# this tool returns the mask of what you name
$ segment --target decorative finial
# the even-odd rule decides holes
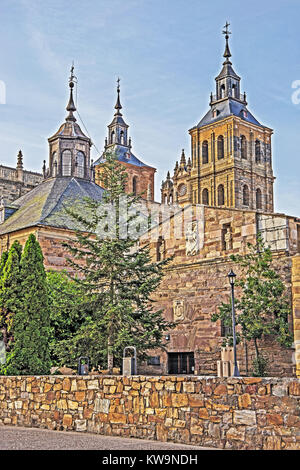
[[[115,107],[116,111],[117,110],[115,114],[116,115],[122,116],[121,112],[120,114],[120,109],[122,109],[122,107],[120,101],[120,78],[118,78],[117,81],[117,101]]]
[[[180,163],[181,165],[185,165],[186,163],[186,161],[184,149],[182,149],[181,159]]]
[[[73,92],[74,84],[77,79],[75,75],[74,74],[74,63],[72,63],[72,66],[70,71],[71,73],[69,80],[70,94],[70,96],[68,104],[66,108],[67,111],[69,111],[69,115],[67,116],[66,121],[71,121],[75,122],[77,120],[76,119],[73,114],[76,110],[76,109],[73,98]]]
[[[228,43],[229,36],[231,33],[228,29],[228,27],[231,25],[227,21],[224,27],[225,28],[222,32],[225,36],[226,42],[225,51],[223,55],[226,59],[226,62],[229,62],[229,57],[231,57],[231,54]]]
[[[23,155],[21,150],[19,150],[17,158],[17,169],[23,169]]]

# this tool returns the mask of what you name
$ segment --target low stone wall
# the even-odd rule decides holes
[[[300,419],[299,415],[300,381],[296,379],[283,378],[236,378],[222,379],[214,377],[180,376],[163,376],[159,377],[137,376],[132,377],[112,376],[76,376],[8,377],[0,376],[0,424],[46,428],[57,430],[71,430],[126,437],[133,437],[229,449],[300,449]]]

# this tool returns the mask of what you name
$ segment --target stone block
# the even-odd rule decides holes
[[[233,423],[239,425],[239,424],[244,425],[251,426],[256,425],[256,415],[255,411],[247,410],[235,410],[233,414]]]

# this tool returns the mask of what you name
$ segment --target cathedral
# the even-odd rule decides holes
[[[148,363],[140,366],[140,373],[216,375],[222,342],[226,333],[224,325],[220,322],[212,323],[211,318],[222,302],[229,300],[228,273],[233,267],[230,255],[235,254],[246,254],[248,243],[255,243],[259,232],[273,252],[274,262],[286,285],[292,306],[289,324],[295,339],[293,348],[283,349],[273,341],[265,341],[261,346],[271,357],[271,375],[278,376],[300,375],[300,299],[297,287],[300,281],[300,218],[274,212],[271,129],[257,121],[248,108],[246,93],[241,93],[240,78],[232,68],[228,22],[223,32],[225,37],[225,49],[222,69],[215,79],[216,85],[215,94],[211,94],[208,113],[189,132],[191,139],[191,156],[186,156],[184,150],[173,171],[168,173],[161,187],[161,203],[155,202],[154,186],[155,168],[145,163],[133,153],[131,139],[128,133],[128,125],[123,118],[120,94],[120,83],[118,79],[115,111],[102,152],[93,163],[90,154],[92,141],[82,130],[75,117],[76,111],[73,95],[75,80],[73,66],[69,82],[69,98],[66,109],[68,114],[55,134],[48,139],[49,149],[48,165],[44,160],[43,175],[36,175],[35,184],[27,191],[21,192],[10,200],[2,199],[0,210],[0,239],[1,253],[9,248],[16,239],[24,244],[31,232],[35,234],[42,248],[46,269],[69,269],[67,261],[68,254],[61,243],[74,236],[74,231],[81,228],[65,213],[65,207],[80,207],[84,212],[86,195],[96,201],[101,201],[104,189],[101,179],[101,170],[107,151],[115,153],[121,165],[125,166],[128,177],[125,192],[141,195],[145,203],[145,210],[155,208],[160,214],[158,222],[141,235],[138,243],[150,246],[151,256],[157,261],[172,257],[154,299],[157,307],[163,309],[166,320],[176,322],[176,328],[165,334],[166,349],[152,351]],[[241,374],[247,374],[255,352],[247,345],[238,345],[238,358]],[[19,154],[18,168],[20,176],[22,160]],[[235,266],[237,277],[242,273]]]

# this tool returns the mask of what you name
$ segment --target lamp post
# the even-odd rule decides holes
[[[238,368],[236,354],[236,339],[235,316],[234,295],[234,286],[236,274],[235,274],[232,269],[228,274],[228,276],[231,288],[232,311],[232,324],[233,338],[234,358],[234,371],[233,376],[235,377],[239,377],[240,375]]]

